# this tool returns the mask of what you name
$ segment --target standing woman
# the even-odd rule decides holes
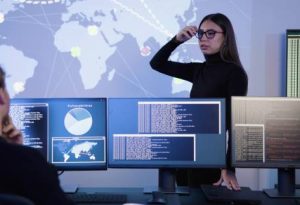
[[[227,158],[227,168],[222,170],[218,169],[181,169],[177,170],[177,185],[184,186],[197,187],[203,184],[209,184],[220,185],[223,181],[229,189],[239,190],[240,188],[235,175],[235,170],[230,167],[231,148],[230,145],[231,140],[230,133],[231,122],[230,118],[231,112],[231,96],[244,96],[247,94],[248,80],[247,75],[240,61],[236,43],[234,31],[230,20],[223,14],[218,13],[205,16],[200,23],[198,28],[195,26],[187,26],[183,29],[156,53],[150,63],[152,68],[164,74],[192,82],[192,88],[189,94],[191,98],[226,98],[226,127],[229,132],[229,136]],[[173,62],[169,60],[171,53],[181,44],[192,38],[194,35],[198,38],[199,46],[205,58],[205,62],[201,63],[196,62],[186,63]]]

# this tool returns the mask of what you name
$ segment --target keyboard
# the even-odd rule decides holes
[[[213,202],[219,202],[231,204],[232,204],[255,205],[260,204],[261,200],[259,198],[259,194],[256,192],[247,187],[241,187],[241,191],[236,191],[227,189],[227,187],[223,186],[203,185],[201,185],[201,188],[207,200]]]
[[[127,197],[125,194],[107,193],[102,193],[97,192],[93,193],[78,192],[71,194],[67,194],[67,198],[68,197],[76,203],[101,203],[99,204],[103,203],[107,204],[114,203],[122,204],[127,202]]]

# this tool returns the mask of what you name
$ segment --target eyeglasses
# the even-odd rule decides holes
[[[211,30],[211,29],[204,32],[203,30],[199,29],[197,33],[196,32],[196,37],[200,40],[201,40],[204,34],[206,34],[204,35],[208,38],[206,39],[212,39],[214,38],[216,33],[222,33],[224,32],[220,32],[213,30]]]

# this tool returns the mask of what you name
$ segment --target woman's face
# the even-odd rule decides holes
[[[202,52],[206,55],[214,54],[220,51],[221,46],[222,46],[224,41],[224,37],[223,30],[216,24],[210,20],[205,20],[201,25],[199,29],[200,30],[205,33],[203,35],[199,40],[199,45]],[[207,36],[208,34],[209,38]],[[214,35],[212,34],[215,33]]]

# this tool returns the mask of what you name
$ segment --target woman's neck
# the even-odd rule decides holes
[[[220,52],[217,52],[219,53],[204,55],[204,56],[206,60],[207,64],[216,64],[224,62],[221,57]]]

